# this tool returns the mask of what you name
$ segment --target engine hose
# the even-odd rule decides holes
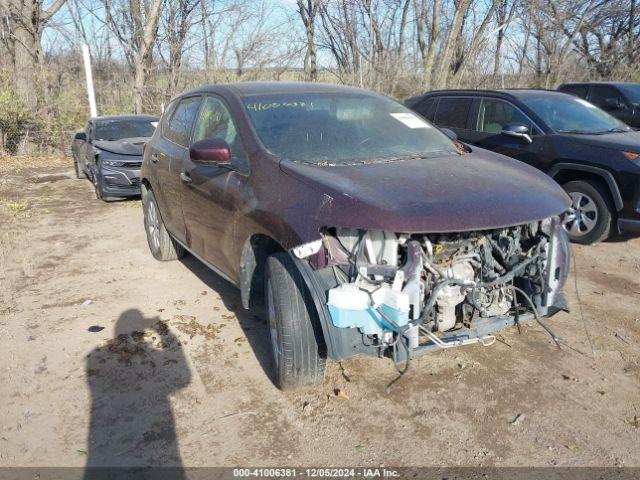
[[[398,374],[394,379],[389,382],[385,388],[385,394],[388,395],[391,393],[391,387],[397,382],[406,374],[410,367],[411,355],[407,339],[407,344],[405,344],[405,338],[401,335],[397,335],[400,340],[399,343],[405,348],[406,352],[406,359],[405,363],[404,368],[400,369],[398,366],[396,353],[397,345],[394,344],[392,353],[394,366]]]
[[[540,318],[536,307],[529,295],[519,288],[512,285],[508,287],[515,292],[519,292],[531,307],[536,321],[551,337],[558,348],[561,349],[560,341],[561,339],[554,334],[549,327],[544,324]]]

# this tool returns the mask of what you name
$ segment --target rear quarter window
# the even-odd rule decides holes
[[[438,126],[465,129],[467,128],[467,122],[473,101],[473,98],[468,98],[442,97],[439,101],[435,116],[435,122]]]
[[[432,122],[434,121],[436,103],[438,98],[433,97],[422,101],[415,105],[412,109],[416,112],[421,115],[428,120]]]
[[[201,97],[190,97],[184,99],[176,106],[174,111],[171,115],[166,127],[163,131],[164,136],[169,140],[179,145],[186,147],[188,146],[192,127],[199,108]]]
[[[589,89],[588,85],[564,85],[566,86],[561,86],[559,90],[564,93],[566,93],[574,95],[584,99],[587,97],[588,89]]]

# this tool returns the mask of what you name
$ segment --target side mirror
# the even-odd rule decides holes
[[[79,132],[75,133],[74,138],[74,140],[77,140],[86,141],[87,137],[86,138],[86,134],[83,130],[82,132]]]
[[[456,141],[458,140],[457,134],[455,132],[448,128],[440,128],[441,132],[445,134],[448,138],[455,142]]]
[[[624,107],[622,103],[619,99],[615,98],[605,98],[604,103],[604,108],[607,110],[618,110]]]
[[[533,141],[529,133],[530,131],[529,127],[524,125],[516,124],[509,124],[504,126],[500,134],[511,137],[517,138],[526,143],[531,144]]]
[[[198,165],[211,166],[230,166],[230,149],[228,144],[224,140],[217,138],[212,139],[207,139],[196,142],[192,144],[189,150],[191,160]]]

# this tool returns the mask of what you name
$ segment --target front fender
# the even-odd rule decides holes
[[[587,172],[601,177],[607,185],[609,189],[617,211],[620,211],[623,207],[623,202],[621,194],[617,184],[611,172],[603,168],[578,163],[564,162],[559,162],[552,166],[548,173],[553,179],[562,172],[571,171]]]

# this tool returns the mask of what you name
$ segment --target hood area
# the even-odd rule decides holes
[[[441,232],[455,232],[501,228],[540,220],[563,213],[570,207],[569,197],[552,179],[534,168],[510,158],[480,149],[475,148],[470,154],[360,165],[318,166],[282,160],[280,166],[284,173],[313,189],[318,197],[315,208],[311,207],[309,217],[313,216],[315,224],[320,228],[336,226],[410,233]]]
[[[588,135],[576,134],[563,134],[572,138],[574,141],[592,146],[619,151],[627,151],[635,153],[640,153],[640,131],[631,131],[629,132],[624,132],[601,134],[592,134]]]
[[[136,137],[134,138],[130,138],[113,141],[108,141],[104,140],[98,141],[94,141],[93,144],[98,149],[121,155],[133,155],[138,156],[142,155],[142,148],[143,144],[149,141],[150,137]]]

